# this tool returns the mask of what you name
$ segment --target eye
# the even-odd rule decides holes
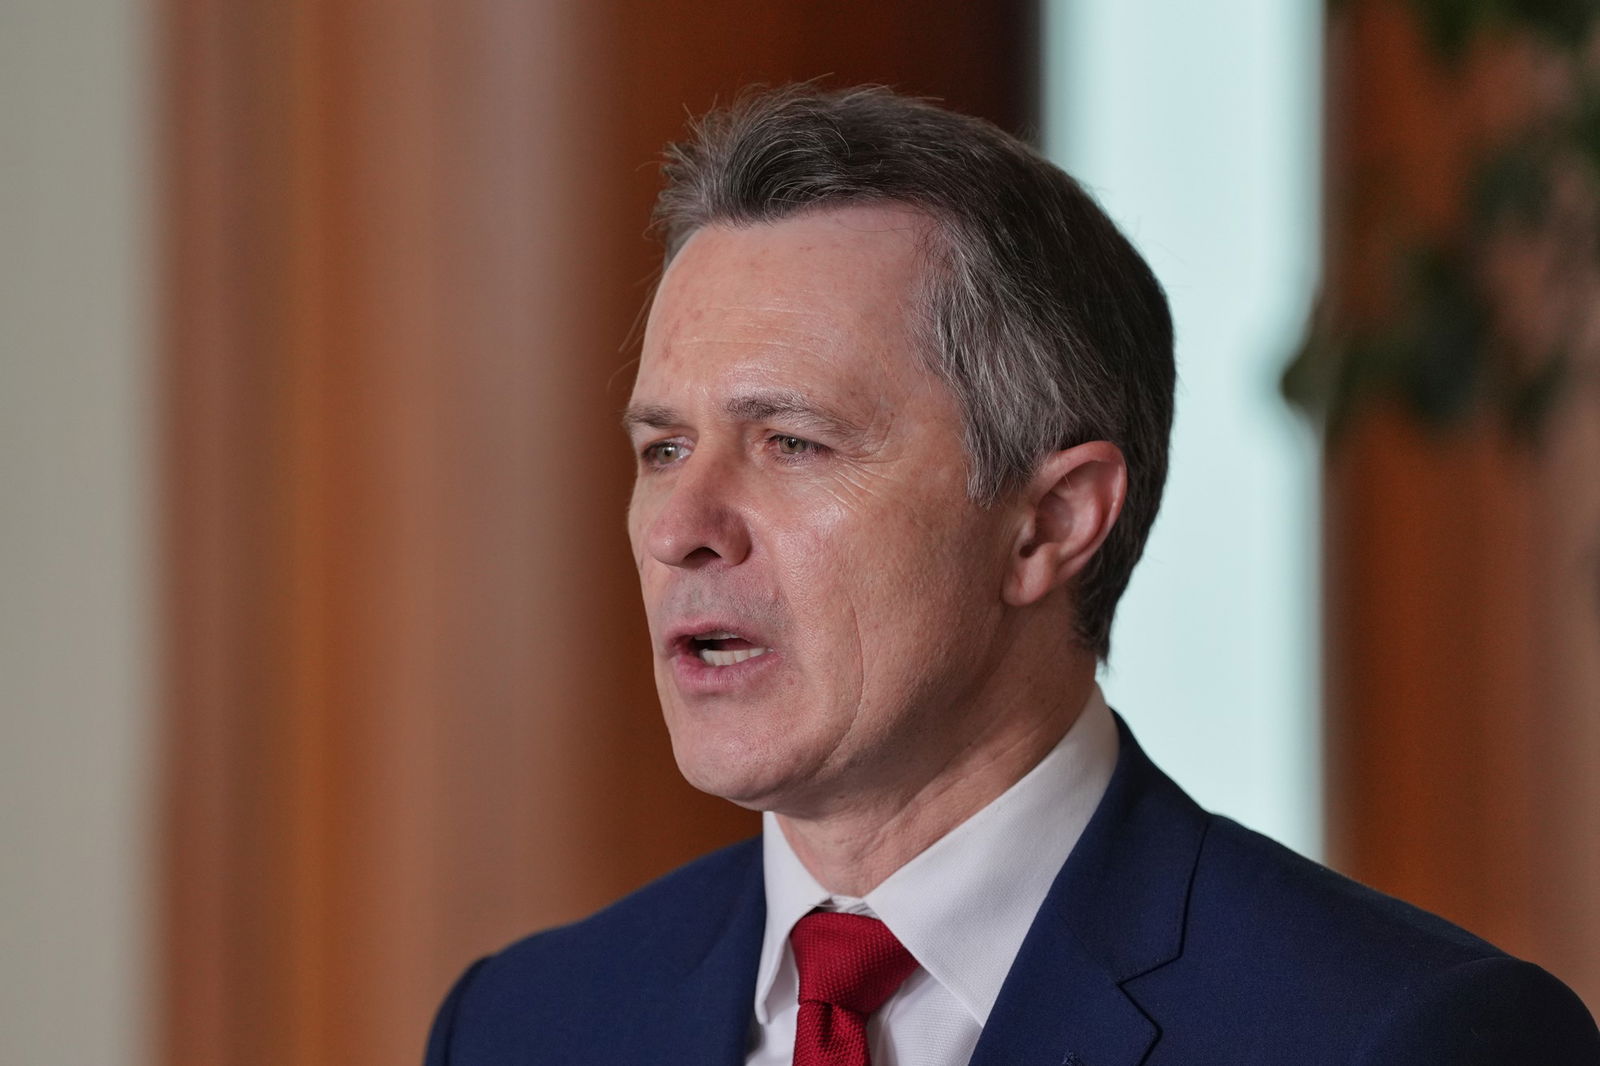
[[[680,441],[668,440],[653,443],[645,447],[640,454],[642,463],[649,466],[668,466],[680,460],[687,454],[687,449]]]
[[[790,435],[776,435],[770,438],[779,454],[788,457],[795,457],[810,454],[819,450],[820,446],[805,439]]]

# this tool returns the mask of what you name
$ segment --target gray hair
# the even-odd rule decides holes
[[[1164,293],[1145,261],[1078,183],[1023,142],[986,122],[873,86],[827,93],[802,85],[751,93],[695,122],[685,142],[668,146],[656,216],[669,262],[694,230],[712,224],[738,226],[779,220],[818,207],[878,202],[903,204],[921,210],[935,225],[925,296],[928,359],[963,406],[971,499],[986,507],[1027,482],[1043,456],[1093,439],[1115,443],[1127,460],[1129,484],[1122,515],[1075,585],[1076,638],[1103,659],[1108,654],[1111,619],[1154,521],[1165,481],[1175,382],[1172,327]]]

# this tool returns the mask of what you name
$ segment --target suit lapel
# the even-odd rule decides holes
[[[1121,748],[1117,767],[1100,806],[1055,881],[1013,965],[972,1058],[971,1066],[1139,1066],[1159,1036],[1159,1019],[1150,1018],[1126,991],[1126,983],[1175,959],[1180,954],[1189,888],[1207,822],[1204,813],[1147,759],[1119,717]]]
[[[971,1066],[1133,1066],[1141,1062],[1156,1037],[1157,1029],[1062,923],[1042,915],[1034,925],[992,1011],[971,1061]]]

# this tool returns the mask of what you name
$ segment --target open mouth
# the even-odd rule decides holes
[[[690,636],[687,642],[689,652],[708,665],[716,667],[731,666],[765,654],[771,649],[757,645],[735,633],[727,631],[714,631]]]

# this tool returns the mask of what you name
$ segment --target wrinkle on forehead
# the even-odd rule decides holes
[[[885,341],[910,339],[909,318],[904,308],[884,300],[865,307],[826,289],[760,283],[754,278],[739,278],[731,287],[748,290],[751,299],[740,300],[741,291],[728,292],[725,284],[708,293],[708,282],[699,279],[693,287],[672,293],[674,313],[647,326],[645,351],[667,358],[688,346],[733,344],[776,349],[790,348],[821,353],[843,346],[858,348],[862,339],[871,338],[880,349]]]

